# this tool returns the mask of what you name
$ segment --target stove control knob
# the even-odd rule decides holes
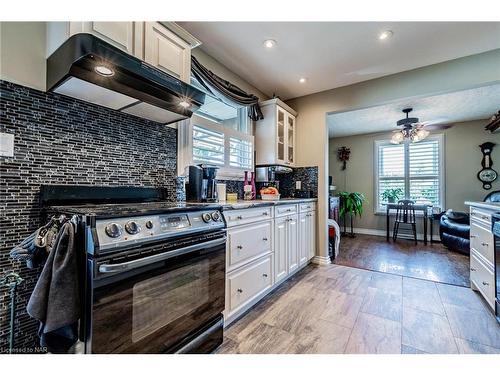
[[[113,238],[117,238],[121,236],[122,232],[122,226],[116,223],[110,223],[105,227],[105,231],[108,236]]]
[[[203,213],[202,216],[203,221],[206,223],[210,222],[212,218],[212,216],[208,213]]]
[[[145,225],[147,225],[145,226],[149,229],[152,229],[153,227],[153,222],[150,220],[148,220]]]
[[[141,228],[135,221],[128,221],[125,226],[125,230],[130,234],[136,234],[140,232]]]
[[[216,222],[220,220],[220,216],[219,212],[216,211],[212,213],[211,216],[213,220],[214,221]]]

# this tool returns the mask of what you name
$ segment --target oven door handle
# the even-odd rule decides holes
[[[100,273],[115,273],[122,272],[137,268],[174,257],[191,253],[208,247],[212,247],[224,244],[226,240],[226,237],[181,248],[163,253],[154,255],[148,257],[130,261],[128,262],[113,264],[103,264],[99,265],[98,269]]]

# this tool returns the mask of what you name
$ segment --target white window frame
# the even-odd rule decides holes
[[[225,157],[224,166],[219,166],[217,173],[217,179],[234,180],[244,180],[244,170],[253,170],[255,163],[254,157],[255,147],[254,136],[249,134],[225,127],[203,117],[193,114],[192,118],[182,121],[178,123],[178,176],[186,177],[188,172],[188,166],[196,163],[193,160],[193,124],[211,130],[224,133],[224,159]],[[251,169],[238,168],[230,166],[230,138],[232,137],[251,142],[253,151],[251,154]],[[253,129],[253,124],[249,123],[249,129]],[[247,121],[251,121],[249,118]]]
[[[439,156],[439,170],[438,174],[439,178],[439,206],[442,210],[446,207],[445,198],[445,145],[444,134],[433,134],[418,143],[424,143],[431,140],[438,140]],[[374,214],[386,214],[386,208],[380,205],[379,196],[379,147],[382,146],[391,144],[389,140],[375,140],[373,153],[374,157],[374,195],[373,199],[374,205]],[[410,179],[409,174],[409,145],[412,141],[405,141],[404,145],[405,169],[405,174],[404,178],[405,186],[405,191],[408,196],[409,193],[409,183]],[[406,196],[405,199],[409,199]]]

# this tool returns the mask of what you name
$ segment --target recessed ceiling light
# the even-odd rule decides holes
[[[94,69],[96,72],[102,76],[107,77],[113,76],[114,75],[114,71],[110,68],[106,66],[100,65],[99,65],[94,68]]]
[[[183,101],[179,102],[179,105],[184,108],[186,108],[190,107],[191,104],[187,101],[185,100],[181,100]]]
[[[379,34],[379,38],[380,40],[384,40],[388,39],[392,37],[394,33],[390,30],[385,30],[387,31],[384,31]]]
[[[265,47],[270,49],[275,47],[277,43],[276,41],[272,39],[268,39],[263,42],[263,44]]]
[[[301,83],[305,83],[307,80],[307,78],[303,77],[299,79],[300,84]]]

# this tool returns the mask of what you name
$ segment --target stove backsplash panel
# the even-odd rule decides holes
[[[0,233],[0,275],[11,270],[18,271],[25,280],[19,288],[16,321],[16,348],[30,348],[37,344],[37,323],[26,315],[26,305],[40,270],[28,270],[23,264],[9,260],[9,250],[39,226],[38,192],[41,184],[73,184],[115,186],[162,186],[168,188],[170,201],[184,199],[182,181],[176,178],[177,162],[177,131],[170,127],[54,93],[46,93],[4,81],[0,81],[0,132],[15,134],[14,158],[0,157],[0,194],[1,198]],[[0,289],[0,353],[8,347],[9,322],[8,315],[9,301],[7,288]]]

